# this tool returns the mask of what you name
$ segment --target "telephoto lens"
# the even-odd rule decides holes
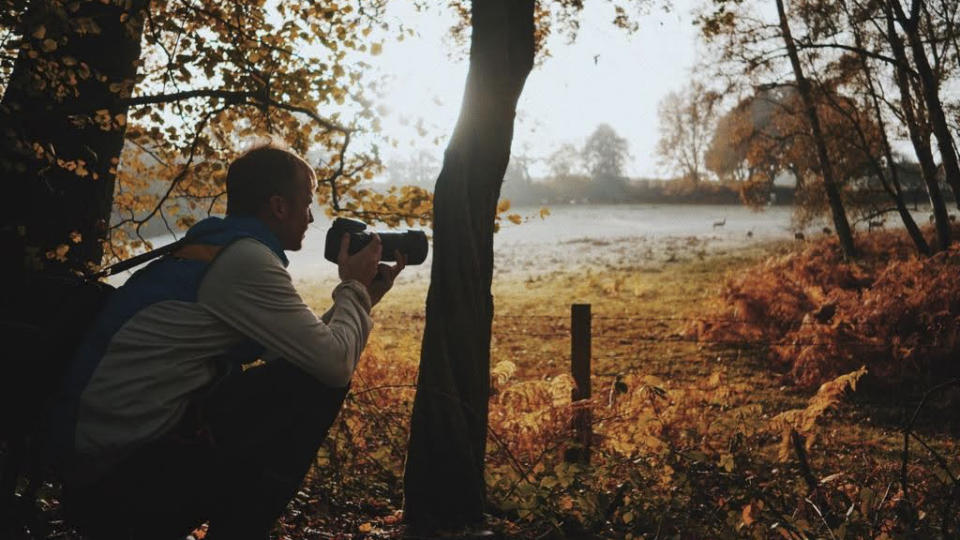
[[[428,244],[425,232],[421,230],[409,230],[401,232],[375,231],[366,231],[366,224],[360,221],[344,218],[337,218],[327,232],[324,255],[327,260],[336,263],[339,254],[342,237],[346,232],[350,234],[348,253],[352,255],[364,248],[373,238],[373,233],[379,234],[382,244],[381,261],[392,262],[396,260],[395,252],[398,251],[406,256],[406,264],[411,265],[421,264],[425,261],[428,251]]]

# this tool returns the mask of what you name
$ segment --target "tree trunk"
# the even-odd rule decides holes
[[[120,101],[129,96],[135,82],[140,53],[143,13],[148,1],[116,2],[85,1],[68,3],[50,0],[32,2],[20,28],[24,41],[0,105],[0,170],[5,180],[5,195],[0,206],[0,248],[6,254],[2,269],[6,284],[18,283],[32,271],[82,270],[90,263],[99,265],[110,216],[116,171],[122,146],[127,108]]]
[[[855,257],[856,253],[852,233],[845,212],[839,189],[834,178],[833,169],[819,120],[809,81],[804,75],[795,43],[792,36],[782,0],[776,0],[782,36],[786,46],[801,97],[806,109],[818,155],[825,190],[831,210],[834,223],[843,253],[848,258]]]
[[[417,391],[414,404],[404,482],[404,516],[411,528],[427,530],[476,524],[482,521],[486,497],[484,471],[489,392],[489,353],[493,307],[491,288],[493,265],[493,238],[496,207],[510,152],[516,106],[534,57],[533,0],[475,0],[472,4],[472,34],[470,64],[460,116],[446,152],[434,195],[434,249]]]
[[[921,123],[925,120],[924,116],[917,114],[912,95],[909,76],[907,69],[909,65],[903,43],[896,31],[892,9],[889,4],[884,3],[887,37],[897,63],[895,70],[897,84],[901,99],[901,107],[910,138],[920,165],[921,175],[927,190],[933,212],[937,239],[937,251],[945,249],[951,243],[951,229],[947,210],[937,177],[935,164],[929,142],[929,130],[926,125]]]
[[[887,135],[880,102],[869,63],[864,55],[859,55],[860,66],[863,73],[870,101],[879,129],[880,140],[884,158],[890,171],[890,184],[886,181],[883,170],[878,158],[870,152],[870,144],[858,122],[854,124],[868,154],[871,164],[882,183],[884,188],[893,199],[899,214],[904,225],[920,254],[926,256],[931,255],[931,249],[908,209],[904,200],[900,181],[890,144]],[[860,30],[848,15],[848,19],[854,35],[856,46],[862,50],[863,46]]]
[[[960,209],[960,166],[939,93],[940,84],[930,66],[920,34],[919,25],[919,11],[922,5],[922,0],[914,0],[913,11],[908,19],[898,0],[890,0],[899,23],[904,30],[908,40],[921,85],[922,95],[939,149],[947,183],[952,187],[956,206]]]

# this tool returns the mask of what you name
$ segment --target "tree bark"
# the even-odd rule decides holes
[[[33,271],[69,270],[80,271],[90,263],[99,265],[111,211],[115,177],[123,142],[127,106],[121,102],[132,92],[139,62],[143,15],[148,0],[103,2],[91,0],[69,3],[50,0],[31,2],[20,29],[24,45],[19,52],[0,106],[0,172],[5,180],[5,195],[0,206],[0,248],[5,254],[2,270],[6,285],[19,282]]]
[[[516,105],[534,58],[534,0],[473,0],[472,5],[472,34],[469,72],[459,118],[446,152],[434,195],[434,250],[419,373],[405,471],[404,518],[412,528],[426,530],[481,523],[486,500],[484,469],[489,393],[489,354],[493,308],[491,289],[493,266],[493,237],[496,209],[503,178],[509,159]]]
[[[795,43],[792,36],[782,0],[776,0],[781,31],[788,53],[802,100],[807,113],[818,155],[825,190],[831,210],[835,227],[844,255],[849,258],[857,256],[852,234],[845,212],[839,189],[835,181],[833,169],[819,120],[809,81],[804,75]]]
[[[909,65],[904,45],[895,28],[892,8],[888,3],[884,3],[887,38],[897,62],[895,68],[896,80],[901,99],[901,105],[911,142],[914,148],[921,170],[921,176],[927,189],[929,199],[932,207],[937,238],[937,251],[944,249],[951,243],[951,229],[948,214],[936,172],[936,168],[929,141],[929,129],[925,123],[925,116],[917,113],[912,94],[908,69]]]
[[[894,12],[907,37],[921,85],[922,95],[939,149],[947,183],[953,190],[956,205],[960,209],[960,166],[958,162],[956,150],[939,94],[940,83],[930,66],[920,33],[919,24],[919,13],[922,7],[922,0],[914,0],[910,16],[906,17],[899,0],[889,0]]]

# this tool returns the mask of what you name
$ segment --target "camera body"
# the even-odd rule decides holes
[[[344,218],[337,218],[333,223],[326,236],[324,258],[336,264],[340,249],[341,239],[346,232],[350,234],[348,253],[352,255],[364,248],[373,238],[373,233],[378,234],[381,240],[382,246],[381,260],[387,262],[396,261],[395,252],[399,251],[406,256],[408,265],[417,265],[423,263],[428,252],[428,244],[425,232],[418,230],[409,230],[401,232],[375,231],[368,231],[366,224],[361,221]]]

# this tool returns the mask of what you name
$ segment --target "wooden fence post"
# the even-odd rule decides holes
[[[591,384],[590,380],[591,366],[591,304],[572,304],[571,309],[571,371],[575,384],[572,394],[572,401],[586,400],[591,397]],[[576,442],[579,447],[569,449],[565,455],[567,462],[589,463],[592,434],[592,414],[590,408],[582,408],[575,411],[573,421]]]

